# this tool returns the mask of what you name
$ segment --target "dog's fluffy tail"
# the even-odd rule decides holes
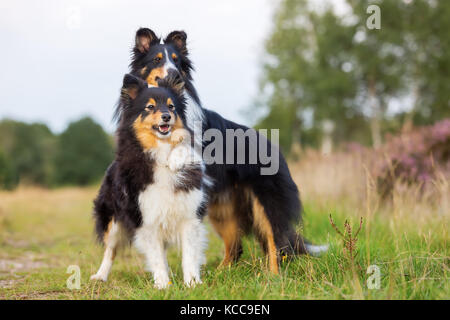
[[[320,256],[328,251],[329,247],[329,245],[327,244],[321,245],[305,244],[305,247],[308,254],[314,256]]]
[[[320,245],[316,245],[312,243],[308,240],[303,238],[299,233],[293,232],[291,237],[290,238],[290,242],[291,246],[296,254],[308,254],[312,256],[320,256],[325,253],[326,253],[329,247],[329,245],[328,244]]]

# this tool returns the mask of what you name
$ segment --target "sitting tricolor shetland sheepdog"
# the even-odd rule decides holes
[[[156,288],[166,288],[170,282],[166,253],[167,244],[177,243],[182,248],[182,263],[185,285],[192,285],[200,282],[200,268],[205,261],[203,252],[206,244],[206,234],[202,220],[207,199],[206,190],[209,184],[201,157],[194,150],[190,131],[186,129],[184,113],[185,103],[183,83],[169,78],[159,81],[159,87],[148,87],[146,82],[131,75],[125,75],[120,102],[122,117],[117,131],[118,141],[118,148],[115,159],[108,169],[95,203],[94,214],[98,238],[105,244],[105,252],[99,271],[90,278],[106,281],[117,249],[121,242],[130,241],[145,256],[147,267],[153,274]]]

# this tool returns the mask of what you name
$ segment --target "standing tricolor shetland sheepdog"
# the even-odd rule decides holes
[[[205,210],[208,182],[201,156],[195,153],[190,132],[185,125],[185,103],[183,83],[169,78],[159,81],[159,87],[149,87],[145,81],[127,74],[124,78],[120,104],[122,117],[117,131],[118,147],[116,158],[108,169],[95,203],[94,214],[98,238],[105,244],[105,252],[99,271],[90,278],[106,281],[117,249],[121,242],[129,240],[145,256],[147,267],[153,274],[156,288],[166,288],[170,282],[166,253],[167,244],[175,243],[182,248],[182,264],[185,284],[189,286],[200,282],[200,267],[205,262],[203,250],[206,244],[206,233],[202,220]]]

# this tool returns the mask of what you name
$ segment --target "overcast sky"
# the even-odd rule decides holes
[[[230,120],[249,125],[254,121],[245,110],[249,110],[258,92],[258,83],[264,51],[264,42],[272,27],[273,12],[279,0],[229,0],[225,1],[175,0],[112,1],[106,0],[85,1],[67,0],[11,1],[1,0],[0,5],[0,119],[7,117],[29,122],[38,121],[46,123],[56,132],[63,130],[69,122],[86,115],[91,116],[98,121],[111,133],[114,129],[111,119],[114,105],[117,100],[123,76],[127,72],[135,31],[140,27],[149,27],[161,36],[165,36],[171,31],[180,29],[187,32],[189,49],[196,68],[194,80],[204,106],[214,110]],[[310,5],[319,7],[328,0],[313,0]],[[332,0],[338,11],[342,4],[342,0]]]
[[[248,124],[250,119],[242,117],[242,109],[249,106],[257,93],[257,83],[263,49],[263,43],[270,29],[274,1],[264,0],[192,1],[179,0],[165,1],[61,1],[56,0],[24,1],[0,1],[0,118],[8,117],[25,121],[39,121],[47,123],[52,129],[58,132],[64,129],[69,121],[88,115],[92,116],[108,130],[113,131],[114,127],[111,123],[112,110],[117,99],[123,76],[127,71],[135,31],[140,27],[149,27],[162,37],[172,30],[181,29],[187,32],[189,49],[196,68],[194,79],[204,106],[216,110],[229,119]]]

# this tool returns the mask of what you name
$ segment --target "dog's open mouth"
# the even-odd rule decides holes
[[[163,125],[154,126],[154,129],[158,131],[160,134],[165,135],[169,133],[171,129],[171,126],[167,124],[163,124]]]

